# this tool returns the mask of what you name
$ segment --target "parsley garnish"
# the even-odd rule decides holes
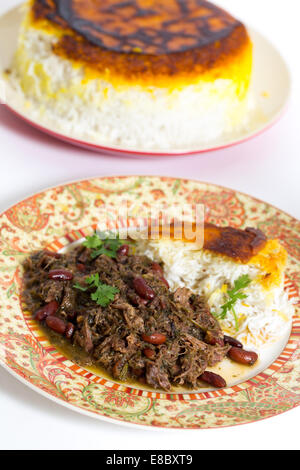
[[[87,287],[81,286],[81,285],[77,283],[72,286],[77,289],[83,291],[85,291],[89,288]]]
[[[97,234],[96,232],[91,236],[87,236],[86,239],[83,243],[84,246],[91,249],[95,249],[99,248],[102,244],[103,242]]]
[[[100,233],[100,237],[96,232],[91,236],[87,236],[85,241],[83,243],[84,246],[92,250],[91,252],[91,256],[93,259],[97,257],[102,254],[112,258],[116,258],[118,249],[125,243],[128,243],[128,241],[122,240],[119,238],[119,234],[115,239],[109,237],[112,236],[111,232],[104,232]]]
[[[99,306],[105,307],[109,305],[114,299],[116,294],[119,293],[119,289],[115,287],[102,283],[99,278],[99,273],[93,274],[85,279],[85,283],[90,286],[82,286],[77,283],[73,285],[73,287],[82,291],[86,291],[90,288],[96,287],[95,291],[91,293],[91,299],[95,301]]]
[[[234,288],[227,292],[228,298],[227,302],[221,306],[221,313],[215,316],[219,319],[225,319],[228,312],[231,311],[234,317],[235,321],[235,325],[236,331],[240,331],[239,330],[238,318],[234,307],[238,299],[244,299],[248,296],[240,291],[248,286],[251,282],[251,280],[247,274],[240,276],[234,283]]]

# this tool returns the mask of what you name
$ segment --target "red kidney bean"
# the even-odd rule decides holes
[[[166,286],[169,290],[169,286],[170,287],[168,282],[165,278],[164,276],[164,272],[161,266],[157,263],[153,262],[151,266],[152,270],[155,274],[157,274],[160,279]]]
[[[236,347],[230,347],[232,348],[228,351],[228,355],[232,360],[241,364],[249,365],[253,365],[258,360],[258,356],[257,353],[251,351],[247,351],[243,349]]]
[[[77,262],[76,267],[79,271],[84,272],[86,271],[86,268],[85,264],[81,263],[78,263]]]
[[[142,337],[143,341],[156,345],[160,345],[166,342],[166,335],[165,335],[161,333],[154,333],[150,335],[142,334]]]
[[[51,270],[48,275],[49,280],[50,279],[64,281],[71,280],[73,279],[73,275],[71,272],[64,269],[54,269],[56,270]]]
[[[66,324],[63,320],[57,317],[53,316],[48,316],[46,319],[46,325],[51,329],[60,334],[64,334],[66,330],[67,325]]]
[[[164,277],[164,272],[162,268],[158,263],[154,262],[153,262],[151,266],[151,268],[155,273],[159,274],[160,277]]]
[[[47,256],[52,257],[58,259],[60,259],[62,256],[62,254],[54,252],[48,250],[44,250],[44,252]]]
[[[147,300],[153,300],[155,296],[155,293],[151,287],[146,284],[145,280],[141,277],[136,277],[133,282],[134,288],[138,295],[143,298]]]
[[[59,306],[58,302],[54,301],[52,301],[41,308],[35,313],[35,317],[38,321],[42,321],[47,317],[56,313],[59,307]]]
[[[117,250],[117,254],[121,256],[128,256],[129,250],[129,245],[125,244],[123,245]]]
[[[72,312],[68,312],[68,317],[69,319],[73,319],[76,318],[77,314],[77,312],[73,311]]]
[[[133,305],[138,306],[143,305],[147,305],[149,301],[145,299],[144,299],[137,295],[134,295],[130,297],[130,299],[133,304]]]
[[[217,344],[221,346],[224,346],[224,342],[222,338],[223,337],[219,337],[218,334],[208,330],[206,333],[205,338],[205,342],[211,345],[215,345]]]
[[[199,378],[203,381],[217,388],[223,388],[227,386],[226,381],[219,375],[209,371],[205,371]]]
[[[160,279],[165,285],[169,290],[169,288],[170,287],[168,281],[163,277],[160,278]]]
[[[132,370],[133,374],[137,376],[138,377],[140,377],[143,373],[144,372],[143,368],[133,368]]]
[[[226,335],[224,335],[224,340],[225,344],[228,344],[234,347],[241,348],[243,348],[243,344],[236,339]]]
[[[67,323],[67,325],[65,331],[65,335],[67,339],[71,339],[74,333],[75,328],[73,324],[71,323]]]
[[[156,355],[154,350],[149,348],[145,348],[143,351],[144,355],[149,359],[154,359],[155,355]]]

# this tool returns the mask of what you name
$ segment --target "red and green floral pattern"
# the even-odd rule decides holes
[[[287,273],[287,287],[291,296],[298,298],[300,286],[300,222],[271,206],[246,195],[220,187],[195,181],[158,177],[124,177],[101,178],[64,185],[38,194],[14,206],[0,216],[0,362],[3,366],[25,382],[53,399],[92,416],[139,425],[173,428],[211,428],[248,423],[279,414],[300,405],[300,326],[299,305],[297,307],[290,339],[284,351],[271,366],[250,380],[227,389],[193,393],[161,393],[116,383],[80,367],[65,357],[52,346],[38,328],[28,312],[22,310],[19,297],[22,273],[21,266],[23,260],[31,251],[46,247],[56,251],[91,232],[97,225],[104,205],[111,206],[111,215],[125,201],[138,207],[146,207],[155,202],[166,204],[204,203],[206,211],[206,220],[221,225],[231,225],[236,227],[257,226],[269,236],[279,238],[289,253]]]

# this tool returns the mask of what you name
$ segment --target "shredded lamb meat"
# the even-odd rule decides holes
[[[204,298],[194,294],[187,288],[180,288],[172,293],[158,266],[145,256],[136,256],[132,254],[119,254],[114,259],[103,254],[93,259],[88,248],[81,245],[64,254],[59,255],[44,251],[36,252],[24,262],[23,299],[27,308],[48,328],[54,329],[65,337],[65,341],[71,341],[74,347],[84,350],[91,364],[100,366],[107,370],[110,375],[119,380],[133,379],[146,383],[152,387],[166,390],[170,390],[172,386],[183,385],[196,388],[204,371],[222,360],[230,348],[224,341],[224,337],[218,322],[212,315]],[[91,299],[91,290],[82,291],[74,287],[74,284],[84,285],[86,279],[97,272],[102,283],[116,287],[118,291],[114,298],[106,307],[102,307]],[[143,298],[136,286],[136,279],[141,279],[153,293],[152,298]],[[71,273],[73,279],[49,278],[49,273],[54,271]],[[51,306],[55,310],[54,314],[57,320],[50,322],[46,320]]]

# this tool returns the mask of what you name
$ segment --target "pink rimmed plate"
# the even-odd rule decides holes
[[[281,116],[287,104],[291,89],[291,81],[288,69],[284,61],[272,44],[267,41],[264,37],[253,29],[249,28],[254,47],[254,64],[252,81],[250,89],[253,104],[248,117],[249,124],[246,129],[236,131],[229,135],[206,142],[200,142],[196,146],[189,148],[166,149],[128,148],[121,147],[117,144],[104,142],[92,139],[74,132],[67,133],[60,128],[57,123],[50,120],[46,113],[38,119],[28,104],[16,90],[5,81],[5,104],[14,114],[39,130],[68,143],[95,151],[109,154],[150,156],[161,155],[168,156],[193,154],[211,151],[234,145],[243,142],[260,134],[274,124]],[[21,8],[15,8],[0,18],[0,75],[10,66],[17,43],[18,33],[22,16]]]
[[[127,176],[123,177],[99,178],[71,183],[46,190],[15,205],[0,216],[0,306],[0,363],[17,378],[30,387],[59,404],[93,417],[127,425],[185,429],[214,428],[248,423],[277,415],[300,405],[300,319],[299,315],[300,261],[300,222],[268,204],[241,193],[215,185],[165,177]],[[78,366],[51,345],[28,312],[22,309],[19,295],[22,272],[21,263],[34,250],[45,248],[57,251],[82,238],[96,227],[104,204],[109,206],[112,215],[124,200],[141,207],[157,202],[171,204],[201,203],[205,204],[207,221],[221,225],[230,225],[236,227],[256,226],[264,231],[270,238],[279,238],[289,254],[286,282],[286,289],[297,304],[296,312],[290,332],[276,343],[260,362],[257,368],[249,370],[248,375],[237,378],[228,388],[220,390],[210,389],[188,390],[171,393],[150,390],[138,385],[121,384],[106,376]]]

